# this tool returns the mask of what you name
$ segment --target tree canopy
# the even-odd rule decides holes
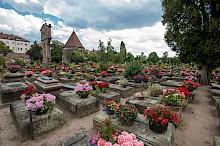
[[[62,61],[62,57],[64,45],[62,42],[55,40],[53,40],[50,46],[51,48],[51,61],[57,62],[58,63]]]
[[[0,41],[0,53],[4,54],[4,56],[7,55],[8,52],[12,52],[12,50],[8,48],[10,47],[6,46],[6,44],[2,41]]]
[[[36,40],[32,46],[31,44],[31,49],[26,52],[26,54],[28,54],[29,55],[31,60],[33,61],[40,60],[42,61],[43,57],[41,51],[42,51],[42,47],[39,46],[36,42]]]
[[[149,54],[148,61],[149,62],[157,63],[155,62],[159,61],[159,58],[156,52],[152,52]]]

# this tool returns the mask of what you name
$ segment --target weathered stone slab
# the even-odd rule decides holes
[[[139,113],[142,114],[144,110],[148,107],[149,107],[154,104],[160,104],[162,100],[160,97],[155,98],[149,97],[144,98],[144,100],[140,100],[136,97],[133,97],[129,99],[125,102],[128,104],[135,105],[138,110]]]
[[[38,77],[36,80],[42,83],[47,84],[58,83],[58,80],[52,78],[45,80],[46,79],[42,79],[42,77]]]
[[[74,90],[74,88],[78,85],[74,84],[63,84],[63,88],[66,89],[70,90]]]
[[[11,83],[3,83],[0,85],[1,99],[1,100],[3,104],[6,103],[14,102],[15,101],[20,100],[20,97],[23,92],[23,90],[24,90],[28,87],[25,83],[21,82],[13,82]]]
[[[42,115],[35,115],[35,113],[33,111],[32,118],[33,116],[32,122],[33,120],[33,133],[36,137],[48,132],[63,125],[64,123],[64,119],[63,112],[57,108],[54,108],[51,112],[51,114],[48,110],[47,113]],[[13,119],[13,121],[18,131],[20,137],[24,140],[25,140],[29,139],[31,134],[30,127],[30,121],[29,112],[25,110],[25,105],[24,101],[19,101],[12,103],[10,106],[10,113]]]
[[[93,113],[99,111],[100,107],[100,104],[97,98],[93,96],[87,96],[89,97],[85,99],[81,99],[74,91],[64,91],[66,92],[62,92],[57,95],[56,103],[60,106],[66,110],[70,112],[78,117],[83,117]]]
[[[8,72],[4,74],[3,77],[2,81],[5,83],[12,82],[17,82],[24,81],[24,74],[18,72],[16,73],[8,73]]]
[[[124,88],[119,85],[114,84],[110,84],[109,89],[111,91],[113,91],[119,93],[122,98],[125,98],[130,96],[134,94],[134,88],[132,87],[126,86],[126,88]]]
[[[213,96],[220,96],[220,90],[216,89],[211,89],[210,92]]]
[[[106,102],[111,100],[117,102],[117,103],[120,102],[120,94],[115,92],[110,91],[106,93],[100,93],[95,95],[93,95],[97,97],[100,103],[104,104]]]
[[[102,124],[103,122],[102,120],[106,118],[108,118],[112,119],[114,125],[116,125],[116,128],[121,131],[125,131],[124,130],[130,133],[133,133],[138,137],[136,138],[144,142],[145,145],[150,146],[172,146],[172,145],[174,138],[174,131],[175,129],[173,124],[169,123],[167,131],[164,133],[156,133],[151,130],[150,130],[148,122],[144,116],[140,114],[138,114],[138,120],[135,121],[133,125],[129,126],[124,126],[118,121],[117,120],[114,115],[112,116],[107,115],[105,112],[103,112],[99,114],[93,119],[93,124],[94,128],[97,128],[97,123]]]
[[[184,77],[169,77],[166,79],[170,80],[174,80],[178,82],[183,82],[184,80],[188,80]]]
[[[220,90],[220,85],[216,83],[211,83],[211,87],[212,89],[216,89]]]
[[[213,146],[220,146],[220,137],[216,136],[214,136],[213,141]]]
[[[62,83],[76,83],[76,79],[74,78],[69,79],[65,78],[59,78],[59,82]]]
[[[89,83],[89,81],[85,80],[80,80],[79,83],[82,84]]]
[[[139,92],[144,90],[148,88],[149,83],[143,83],[145,82],[140,83],[130,82],[128,82],[128,86],[133,87],[134,88],[134,92]]]
[[[122,79],[124,77],[122,76],[110,76],[103,78],[99,78],[100,81],[105,82],[112,83],[113,84],[118,80]]]
[[[180,82],[175,82],[171,80],[167,80],[166,82],[160,82],[160,85],[164,86],[175,87],[176,88],[182,86]]]
[[[41,82],[37,81],[34,81],[34,85],[38,88],[44,91],[48,91],[52,90],[61,89],[63,85],[59,83],[45,84]]]

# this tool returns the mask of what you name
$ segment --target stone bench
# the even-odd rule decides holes
[[[150,130],[148,122],[144,116],[140,114],[138,114],[138,120],[135,121],[132,126],[127,126],[121,125],[121,124],[115,117],[115,115],[111,115],[111,116],[108,115],[104,112],[103,112],[99,114],[93,119],[93,125],[96,130],[98,124],[103,124],[103,119],[109,118],[112,119],[113,123],[116,127],[116,129],[122,131],[126,131],[130,133],[134,133],[139,140],[143,142],[144,142],[145,145],[150,146],[172,146],[172,145],[174,138],[174,132],[175,128],[173,124],[169,123],[167,130],[165,133],[156,133],[151,130]]]
[[[28,86],[25,83],[21,82],[12,82],[10,83],[3,83],[0,85],[1,101],[3,104],[13,102],[19,100],[20,100],[20,96],[22,95],[24,90],[26,90]]]
[[[92,96],[88,96],[88,98],[82,99],[73,91],[66,91],[56,94],[57,96],[56,103],[63,108],[74,115],[75,115],[80,118],[91,114],[100,110],[100,103],[96,97]]]
[[[134,88],[129,86],[127,86],[124,88],[119,85],[115,84],[110,84],[109,89],[111,91],[119,93],[122,98],[126,98],[134,94]]]
[[[50,114],[50,111],[47,111],[47,113],[42,115],[35,115],[33,111],[32,118],[33,116],[32,122],[33,120],[33,134],[35,137],[40,136],[45,133],[47,133],[52,130],[61,126],[64,124],[64,119],[63,112],[57,108],[54,108],[51,112]],[[30,119],[29,112],[25,110],[25,103],[22,99],[22,101],[18,101],[11,104],[10,107],[10,113],[12,117],[14,123],[18,131],[19,135],[22,139],[22,140],[26,140],[30,138],[31,134],[30,127]]]

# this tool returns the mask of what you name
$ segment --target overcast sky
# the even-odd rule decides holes
[[[119,50],[121,40],[125,43],[127,50],[135,55],[140,55],[142,51],[147,56],[154,51],[161,57],[166,50],[170,56],[174,56],[175,54],[167,45],[164,41],[165,28],[161,22],[162,9],[160,0],[0,0],[0,30],[4,33],[15,34],[23,37],[32,43],[36,40],[40,43],[40,29],[43,23],[47,22],[52,24],[52,39],[61,41],[65,44],[74,29],[84,47],[89,50],[98,49],[98,41],[102,40],[106,46],[109,36],[112,40],[112,46],[117,50]]]

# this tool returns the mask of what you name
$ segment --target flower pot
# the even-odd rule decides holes
[[[153,122],[149,121],[149,126],[151,130],[157,133],[163,133],[167,131],[168,123],[164,125],[156,125],[156,123],[151,123]]]
[[[110,109],[110,106],[107,106],[106,109],[106,113],[110,115],[112,115],[116,112],[115,111]]]
[[[148,81],[148,79],[143,79],[143,80],[146,84]]]
[[[138,100],[144,100],[146,98],[144,97],[137,97]]]
[[[139,78],[136,78],[135,81],[137,83],[141,83],[143,79]]]
[[[81,94],[80,97],[83,99],[88,98],[89,93],[83,93],[85,94]]]
[[[19,69],[15,68],[13,68],[9,70],[11,73],[15,73],[19,71]]]
[[[32,77],[32,74],[28,74],[27,77]]]
[[[26,97],[24,98],[25,104],[27,100],[31,98],[29,97]]]
[[[121,124],[125,126],[129,126],[133,124],[134,122],[135,121],[131,121],[125,122],[127,121],[120,120]]]
[[[48,110],[48,108],[44,109],[37,109],[35,112],[36,115],[41,115],[45,114]]]

